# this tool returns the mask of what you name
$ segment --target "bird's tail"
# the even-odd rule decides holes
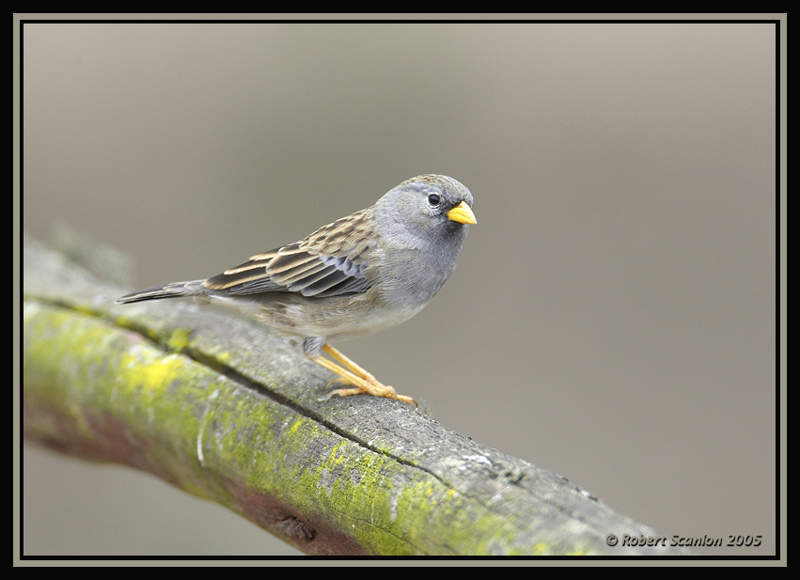
[[[200,295],[206,293],[202,285],[203,280],[194,280],[196,281],[180,282],[171,283],[164,286],[157,286],[128,294],[116,299],[115,303],[120,304],[159,299]]]

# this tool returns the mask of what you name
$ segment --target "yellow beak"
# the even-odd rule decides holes
[[[463,201],[459,205],[450,210],[447,215],[448,219],[464,224],[477,224],[476,218],[470,207]]]

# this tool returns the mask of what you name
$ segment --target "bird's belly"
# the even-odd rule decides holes
[[[381,308],[372,303],[369,308],[366,302],[345,297],[315,301],[304,300],[302,304],[294,300],[269,300],[261,303],[258,318],[264,323],[287,335],[299,337],[324,337],[331,342],[373,334],[405,322],[419,312],[425,305],[408,306],[401,308]]]

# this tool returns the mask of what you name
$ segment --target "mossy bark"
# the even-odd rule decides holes
[[[26,439],[80,457],[126,464],[152,473],[189,493],[221,503],[308,554],[379,555],[683,554],[670,548],[622,546],[623,537],[657,536],[654,531],[619,514],[558,475],[481,445],[447,429],[404,403],[371,397],[325,398],[330,375],[264,327],[234,314],[180,300],[116,306],[112,301],[127,290],[104,282],[35,241],[25,238],[22,319],[23,432]],[[614,547],[605,541],[610,533],[620,539]]]

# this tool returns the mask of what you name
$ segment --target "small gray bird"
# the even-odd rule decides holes
[[[427,304],[452,274],[469,225],[478,223],[472,210],[473,197],[466,187],[454,179],[441,175],[424,175],[405,181],[384,195],[373,205],[320,228],[302,240],[252,257],[246,262],[208,279],[173,283],[122,296],[115,302],[122,303],[188,296],[206,296],[253,316],[285,336],[302,339],[303,352],[310,359],[338,375],[337,381],[348,387],[329,393],[345,396],[365,393],[416,404],[412,398],[400,395],[334,348],[329,342],[367,335],[392,327],[411,318]],[[340,364],[323,357],[324,351]]]

